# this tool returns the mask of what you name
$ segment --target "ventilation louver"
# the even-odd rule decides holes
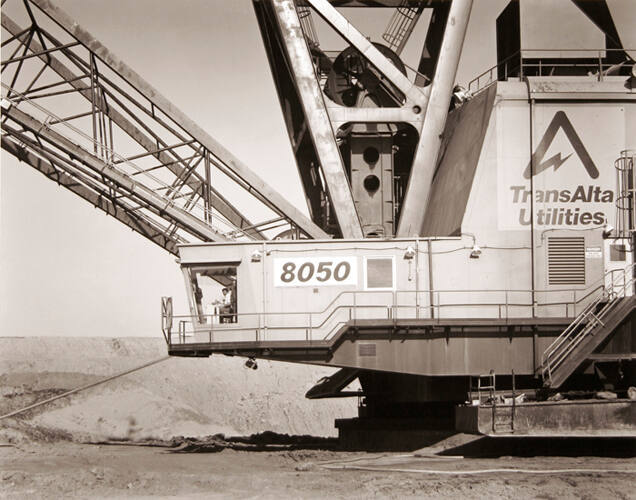
[[[550,285],[576,285],[585,284],[585,237],[548,237],[548,281]]]

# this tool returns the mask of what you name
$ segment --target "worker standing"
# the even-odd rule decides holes
[[[232,304],[232,295],[230,289],[224,287],[222,290],[222,294],[220,312],[221,323],[227,323],[231,322]]]

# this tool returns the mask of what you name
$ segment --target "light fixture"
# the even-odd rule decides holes
[[[610,224],[609,224],[606,219],[605,225],[603,227],[602,237],[605,239],[609,238],[612,234],[615,228]]]
[[[471,259],[478,259],[480,256],[482,252],[481,248],[478,245],[474,244],[471,251],[470,256]]]
[[[245,367],[255,370],[258,368],[257,362],[256,362],[255,358],[251,357],[245,362]]]
[[[416,253],[415,249],[411,246],[408,246],[406,250],[403,258],[406,260],[411,260],[415,257]]]
[[[254,250],[251,255],[251,262],[261,262],[262,258],[262,252],[258,250]]]

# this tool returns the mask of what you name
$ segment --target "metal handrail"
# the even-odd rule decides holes
[[[427,311],[431,306],[437,309],[436,318],[430,318],[439,324],[442,316],[441,312],[442,308],[489,307],[497,307],[500,318],[509,319],[509,308],[518,307],[551,307],[565,305],[567,314],[569,305],[573,305],[575,312],[576,306],[604,287],[602,284],[593,288],[596,282],[586,289],[543,290],[535,288],[534,292],[555,293],[573,293],[573,301],[559,301],[539,303],[510,301],[509,294],[520,293],[532,295],[533,290],[528,289],[456,290],[407,290],[385,291],[342,291],[321,311],[303,312],[256,312],[231,314],[236,317],[260,317],[259,326],[241,326],[236,323],[224,324],[222,326],[209,324],[210,343],[213,332],[243,331],[255,331],[257,340],[260,333],[276,331],[305,330],[306,340],[313,340],[313,331],[320,331],[342,310],[349,310],[349,318],[345,321],[338,321],[321,339],[329,339],[337,329],[350,320],[362,319],[353,312],[365,309],[386,309],[388,319],[399,319],[398,311],[413,309],[415,317],[419,318],[420,311]],[[478,294],[491,293],[504,294],[505,302],[455,302],[442,304],[441,293],[450,294]],[[179,324],[192,323],[194,332],[203,332],[207,330],[207,320],[205,325],[200,323],[201,318],[211,318],[215,315],[177,315],[172,318],[179,320]],[[301,325],[272,325],[270,321],[264,322],[265,318],[275,316],[306,316],[310,321]],[[388,300],[381,304],[359,304],[359,296],[370,295],[377,297],[383,294],[393,296],[390,304]],[[399,294],[415,295],[415,305],[398,304],[397,298]],[[431,292],[438,297],[430,304],[426,303],[422,304],[416,299],[420,293],[428,297]],[[353,303],[335,304],[345,295],[353,295]],[[329,314],[317,324],[312,320],[325,314]],[[576,292],[587,291],[583,297],[576,298]],[[179,339],[185,341],[186,332],[180,332]],[[170,332],[164,331],[164,335],[171,339]],[[506,312],[502,318],[502,308]],[[265,323],[268,327],[261,327]]]
[[[524,76],[524,68],[542,68],[541,62],[537,63],[524,62],[524,53],[546,53],[546,55],[571,52],[590,54],[590,57],[595,56],[596,63],[592,64],[566,63],[549,63],[549,67],[565,67],[588,66],[597,68],[599,78],[602,78],[604,69],[608,69],[617,65],[614,63],[607,63],[603,62],[604,54],[610,52],[624,52],[622,53],[634,52],[636,49],[619,49],[604,48],[600,49],[523,49],[518,51],[502,60],[497,62],[497,64],[486,70],[469,82],[468,89],[472,94],[476,94],[498,81],[497,78],[493,78],[493,73],[503,66],[505,73],[505,80],[509,77],[508,67],[510,61],[518,61],[519,78]],[[482,78],[487,75],[489,77],[486,83],[482,87],[481,82]],[[628,59],[624,62],[628,66],[634,64],[634,61]],[[530,59],[541,59],[535,56]]]
[[[608,287],[604,288],[603,293],[588,305],[562,333],[546,349],[542,355],[541,369],[543,378],[551,381],[553,371],[560,366],[598,324],[603,324],[602,320],[619,299],[627,296],[628,287],[634,284],[633,271],[636,265],[635,263],[619,270],[606,271],[605,276],[610,275],[610,282]],[[597,311],[596,308],[606,300],[608,302]],[[632,275],[627,279],[628,272]],[[613,277],[618,272],[618,278]],[[621,279],[621,283],[617,282]]]

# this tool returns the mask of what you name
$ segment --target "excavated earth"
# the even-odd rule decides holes
[[[217,357],[206,359],[170,359],[0,422],[0,498],[139,498],[151,496],[189,498],[547,498],[636,498],[636,449],[631,441],[616,454],[606,447],[580,446],[582,454],[562,453],[556,445],[550,454],[515,456],[498,455],[462,457],[453,452],[458,443],[469,443],[473,436],[456,436],[430,449],[413,454],[375,454],[338,451],[333,419],[356,415],[355,399],[308,401],[303,395],[316,381],[334,370],[318,367],[259,361],[259,370],[246,369],[241,358]],[[162,340],[142,338],[0,338],[0,415],[166,356]],[[445,447],[444,457],[434,453]]]
[[[257,371],[245,368],[243,358],[215,356],[209,358],[173,358],[36,409],[17,420],[37,429],[66,434],[77,440],[168,438],[175,436],[201,436],[217,434],[241,435],[267,431],[282,433],[321,436],[335,436],[334,418],[353,416],[356,412],[356,402],[351,399],[343,400],[311,401],[304,398],[305,393],[319,378],[333,373],[333,369],[303,365],[259,361]],[[71,389],[88,384],[166,356],[166,347],[162,339],[139,338],[11,338],[0,338],[0,413],[4,414]],[[1,440],[19,439],[20,429],[5,426],[0,432]]]

